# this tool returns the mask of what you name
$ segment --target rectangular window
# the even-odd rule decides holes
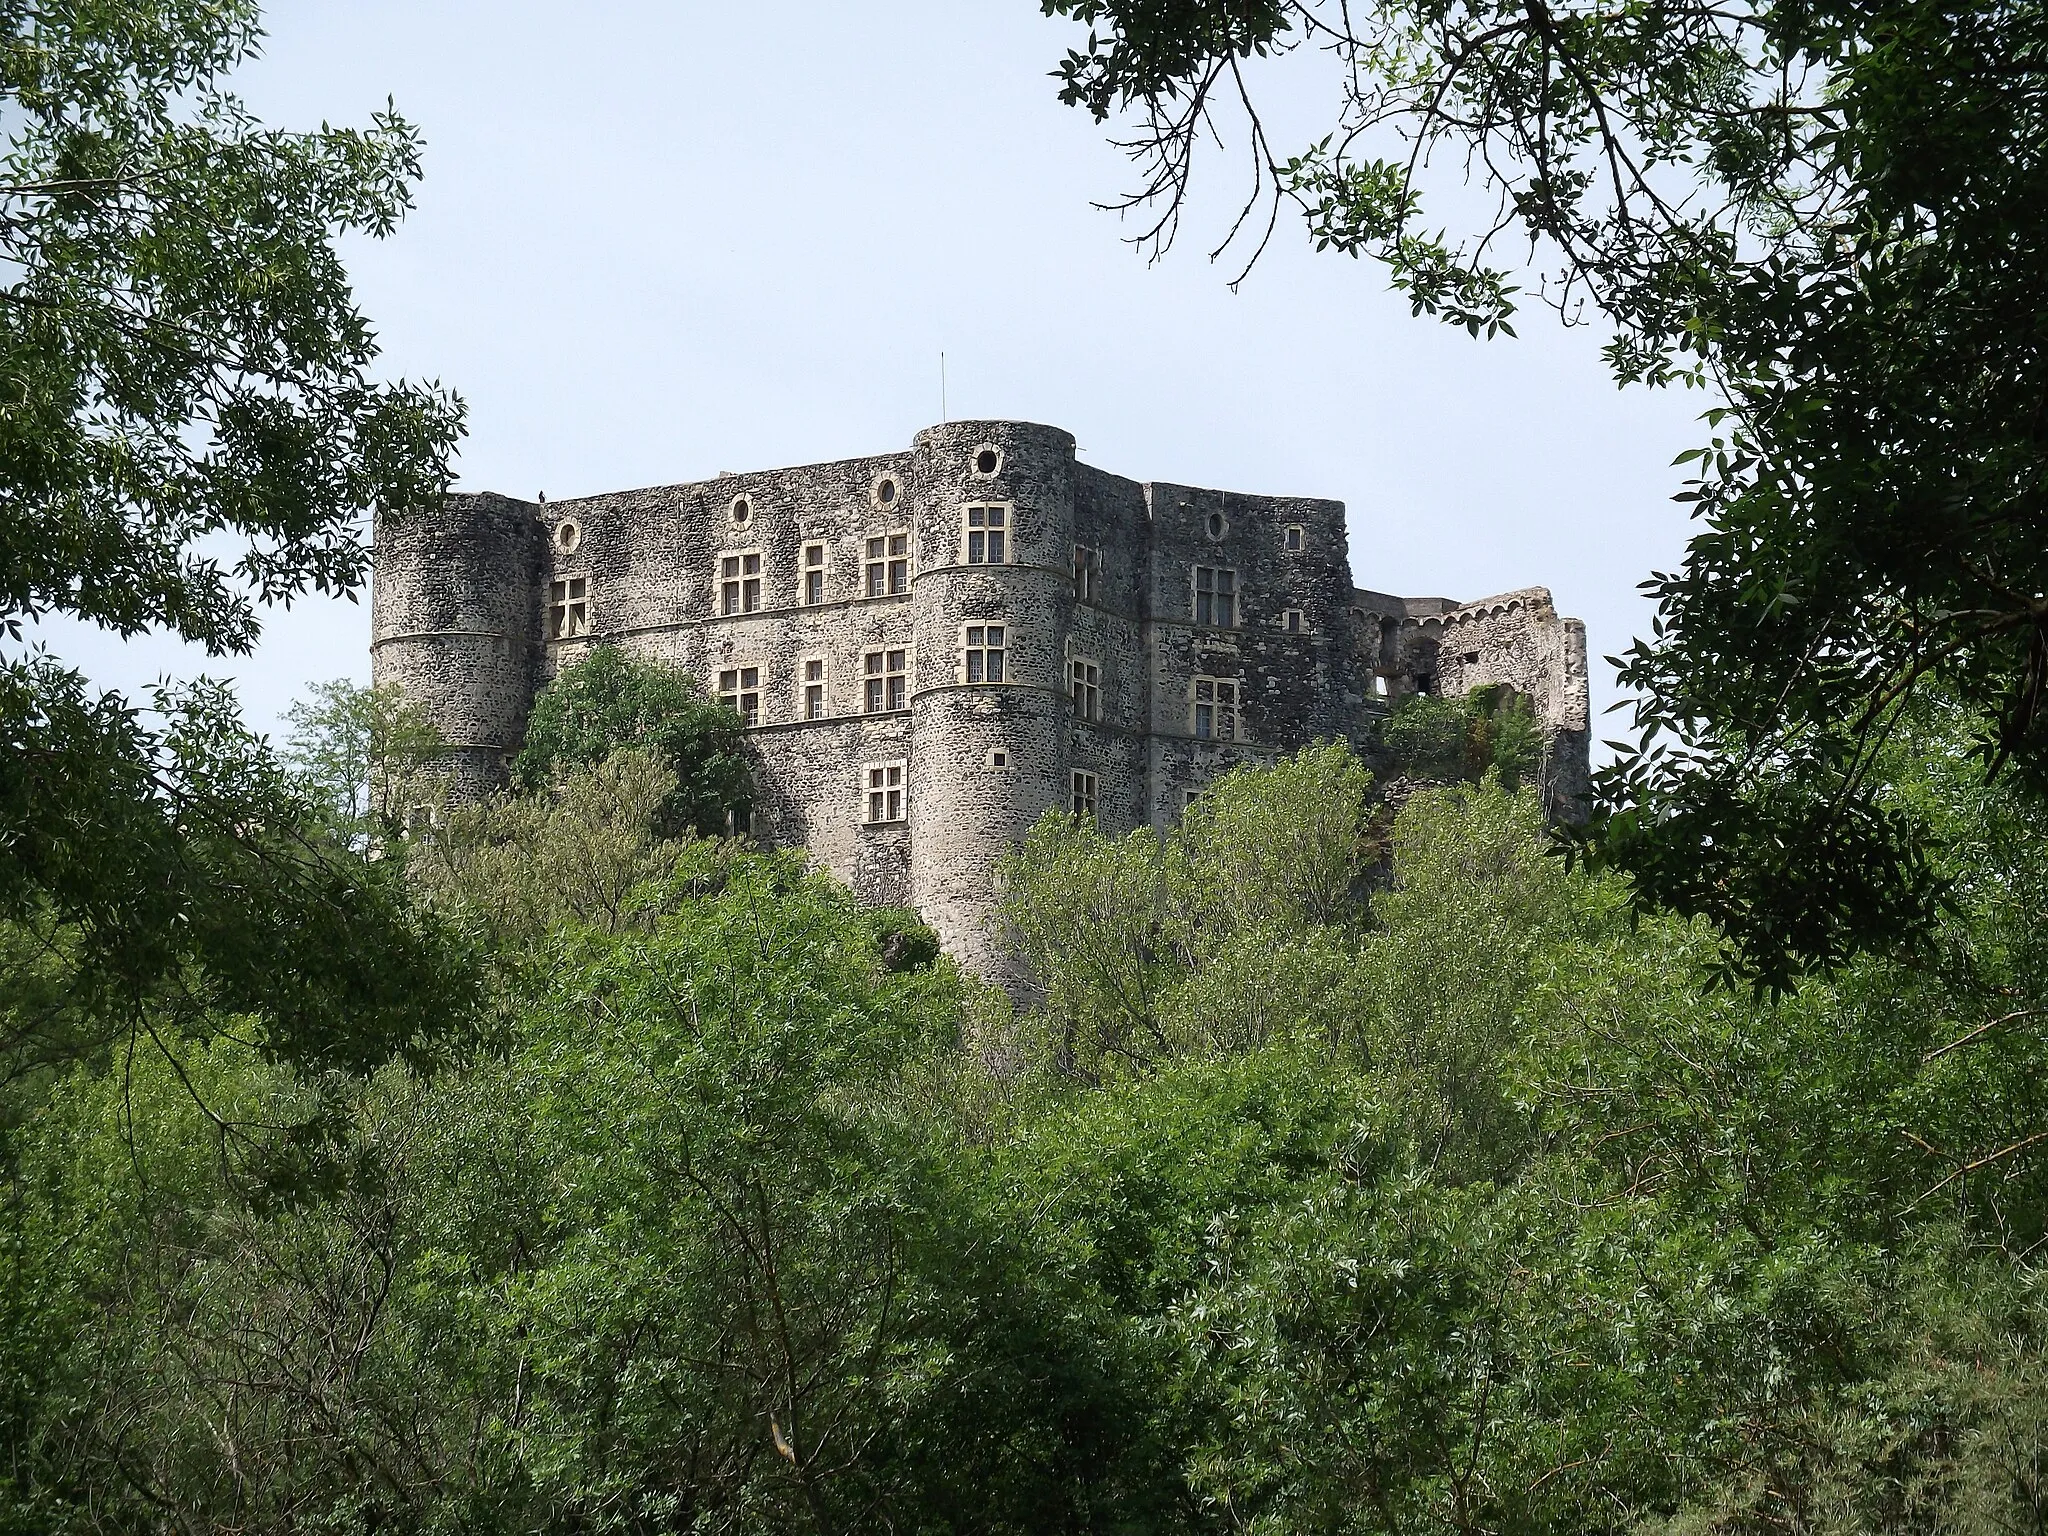
[[[1288,634],[1299,634],[1305,632],[1304,616],[1302,610],[1296,609],[1286,609],[1282,616],[1282,627]]]
[[[760,668],[751,666],[723,670],[719,673],[718,692],[721,699],[737,711],[747,726],[757,725],[760,721]]]
[[[1194,573],[1194,618],[1198,625],[1226,628],[1236,627],[1236,602],[1235,571],[1227,569],[1197,566]]]
[[[821,605],[825,600],[826,558],[826,546],[820,542],[803,546],[803,560],[801,600],[805,606]]]
[[[1003,683],[1006,642],[1004,625],[977,625],[966,627],[964,640],[965,680],[968,684]]]
[[[1101,702],[1099,665],[1094,662],[1080,657],[1070,661],[1070,690],[1076,718],[1085,721],[1095,721],[1100,719]]]
[[[866,711],[874,713],[904,709],[907,703],[907,650],[891,649],[866,652],[863,662]]]
[[[865,542],[865,596],[872,597],[905,595],[908,591],[908,532],[894,532],[870,537]]]
[[[1073,574],[1076,602],[1091,604],[1097,602],[1101,567],[1099,550],[1077,544],[1074,548]]]
[[[905,820],[904,765],[899,762],[871,765],[864,769],[865,809],[864,819],[870,826],[899,822]]]
[[[1236,680],[1197,676],[1194,680],[1192,724],[1194,735],[1199,738],[1229,741],[1237,740],[1238,686]]]
[[[1305,546],[1305,528],[1301,525],[1288,525],[1284,531],[1283,547],[1286,552],[1293,553],[1301,552]]]
[[[1092,819],[1096,816],[1098,779],[1096,773],[1075,769],[1071,774],[1070,809],[1073,816]]]
[[[757,552],[723,556],[721,562],[721,614],[728,616],[759,611],[762,605],[761,555]]]
[[[806,720],[817,720],[825,717],[827,704],[824,659],[813,658],[803,661],[802,717]]]
[[[1006,564],[1007,505],[975,504],[965,506],[966,564]]]
[[[552,639],[574,638],[589,633],[588,579],[581,577],[556,580],[551,583],[549,633]]]

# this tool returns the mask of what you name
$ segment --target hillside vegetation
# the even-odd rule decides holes
[[[1705,926],[1632,915],[1624,890],[1551,855],[1533,793],[1483,781],[1416,791],[1389,824],[1362,764],[1335,745],[1223,780],[1166,839],[1048,816],[1001,869],[1012,941],[1041,984],[1026,1007],[954,971],[909,914],[870,913],[796,856],[688,831],[667,736],[629,711],[530,790],[443,816],[432,834],[372,837],[363,868],[397,869],[434,925],[468,937],[476,1024],[463,1036],[364,1072],[281,1057],[228,1011],[148,1010],[67,1062],[33,1059],[35,941],[7,928],[6,1250],[0,1322],[0,1529],[24,1531],[2003,1531],[2040,1528],[2048,1431],[2048,1304],[2034,1267],[2048,1223],[2047,898],[2037,815],[1972,776],[1965,723],[1931,710],[1891,759],[1891,792],[1945,831],[1950,905],[1933,943],[1768,997],[1722,986],[1719,942]],[[303,717],[297,761],[330,777],[304,830],[339,860],[364,843],[333,765],[371,762],[370,727],[430,766],[398,703],[332,693]]]

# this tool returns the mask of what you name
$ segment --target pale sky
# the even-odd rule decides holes
[[[1126,190],[1134,174],[1085,114],[1059,105],[1049,73],[1073,34],[1025,0],[530,5],[513,0],[302,0],[270,9],[266,52],[235,84],[261,118],[283,127],[362,122],[389,97],[424,131],[428,152],[417,212],[390,241],[350,247],[351,266],[392,374],[442,380],[468,401],[461,486],[559,497],[895,450],[940,416],[939,353],[946,353],[949,415],[1037,420],[1074,431],[1087,461],[1129,477],[1346,501],[1355,579],[1378,590],[1466,599],[1538,584],[1589,625],[1596,707],[1614,696],[1602,662],[1648,622],[1635,583],[1678,559],[1686,532],[1670,460],[1700,437],[1700,397],[1616,391],[1597,355],[1603,334],[1526,309],[1519,339],[1482,342],[1410,314],[1376,266],[1310,251],[1298,225],[1284,222],[1266,258],[1236,294],[1204,241],[1233,210],[1241,166],[1212,155],[1187,237],[1154,266],[1123,242],[1131,227],[1090,206]],[[130,689],[162,673],[235,676],[251,721],[267,728],[312,680],[369,675],[365,603],[313,602],[272,618],[256,655],[216,662],[161,640],[125,646],[71,626],[48,631],[57,652],[106,684]],[[1326,109],[1317,62],[1293,59],[1265,72],[1282,146],[1311,137]]]

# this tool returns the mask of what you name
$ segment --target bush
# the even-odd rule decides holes
[[[1381,726],[1380,739],[1396,776],[1436,783],[1478,782],[1489,769],[1497,772],[1506,788],[1516,789],[1536,770],[1542,754],[1539,733],[1527,698],[1502,684],[1453,699],[1418,694],[1401,701]]]
[[[746,755],[742,720],[729,706],[709,698],[692,678],[660,664],[629,657],[614,646],[598,646],[537,695],[529,719],[526,741],[512,768],[516,784],[529,791],[546,787],[572,767],[594,767],[623,747],[650,748],[673,768],[677,781],[664,806],[660,831],[669,837],[693,832],[716,837],[746,826],[757,794],[751,765]]]

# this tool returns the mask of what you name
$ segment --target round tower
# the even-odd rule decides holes
[[[912,901],[955,957],[990,979],[1009,980],[994,924],[991,864],[1051,806],[1069,805],[1068,701],[1063,673],[1064,638],[1072,619],[1075,438],[1063,430],[1016,422],[966,421],[928,428],[914,438],[918,562],[912,602],[915,645],[910,777]]]
[[[377,686],[396,685],[421,707],[451,748],[452,792],[457,800],[475,797],[502,783],[507,759],[520,745],[533,692],[535,657],[541,643],[543,532],[534,507],[496,494],[449,494],[437,509],[381,515],[376,525],[372,598],[372,680]]]

